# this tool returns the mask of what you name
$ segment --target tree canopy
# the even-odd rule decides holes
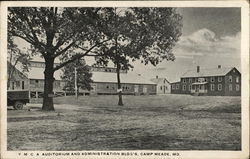
[[[149,63],[156,65],[163,60],[174,60],[174,56],[171,50],[181,35],[181,31],[182,25],[181,21],[182,17],[178,14],[175,8],[139,8],[135,7],[129,8],[98,7],[74,8],[40,7],[10,7],[8,11],[8,31],[9,35],[21,38],[30,43],[34,54],[38,54],[45,59],[45,69],[44,74],[45,80],[44,91],[43,110],[54,110],[53,103],[53,99],[49,94],[53,93],[53,75],[55,71],[85,56],[95,56],[97,65],[106,65],[110,61],[116,64],[118,73],[120,68],[127,69],[132,68],[131,61],[139,60],[145,64]],[[60,58],[61,62],[58,66],[54,66],[54,62],[55,58]],[[119,72],[118,74],[118,86],[119,84]]]

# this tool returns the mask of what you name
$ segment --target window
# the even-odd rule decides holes
[[[35,80],[30,80],[30,84],[34,85],[35,84]]]
[[[176,89],[179,89],[179,84],[176,84]]]
[[[175,84],[173,84],[172,87],[173,91],[175,88]]]
[[[192,83],[192,78],[189,78],[189,83]]]
[[[197,77],[195,80],[195,82],[198,82],[199,81]]]
[[[229,82],[232,82],[232,76],[229,76]]]
[[[218,90],[221,91],[222,89],[222,84],[218,84]]]
[[[222,81],[222,77],[218,77],[218,82],[221,82]]]
[[[211,91],[214,91],[214,84],[210,84],[210,87]]]
[[[230,91],[234,90],[232,88],[232,84],[229,84],[229,91]]]
[[[160,90],[162,90],[162,86],[160,86]]]
[[[239,77],[237,75],[236,79],[236,83],[239,83]]]
[[[214,82],[215,80],[215,78],[213,77],[211,77],[211,82]]]
[[[189,91],[191,91],[192,87],[191,83],[189,86]]]
[[[16,87],[19,88],[20,86],[20,81],[16,81]]]
[[[22,89],[24,89],[24,81],[22,81]]]
[[[16,89],[15,88],[15,82],[12,82],[12,90]]]
[[[186,89],[186,85],[183,85],[183,91],[187,90]]]
[[[35,80],[35,83],[39,83],[39,81],[37,80]]]
[[[186,83],[186,79],[183,79],[183,83]]]
[[[239,84],[236,84],[236,91],[239,91],[240,89],[240,88]]]
[[[106,88],[109,89],[109,86],[107,84]]]

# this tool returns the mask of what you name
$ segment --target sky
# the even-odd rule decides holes
[[[161,63],[155,67],[151,65],[146,66],[146,67],[138,63],[135,63],[133,71],[137,72],[142,75],[146,78],[154,78],[156,75],[167,78],[170,82],[174,82],[179,80],[182,74],[183,74],[189,70],[196,69],[197,66],[200,66],[201,70],[206,68],[217,68],[218,64],[224,67],[235,67],[240,70],[240,52],[241,30],[241,17],[240,8],[178,8],[178,12],[183,16],[183,22],[182,35],[173,50],[173,52],[176,58],[175,62],[169,61]]]
[[[194,69],[198,66],[200,66],[200,69],[215,68],[219,65],[223,67],[235,67],[240,70],[240,59],[241,27],[241,13],[240,8],[192,8],[183,8],[177,8],[178,13],[182,15],[183,21],[182,35],[177,43],[173,49],[173,52],[176,58],[176,61],[165,61],[157,65],[156,67],[151,65],[150,64],[146,66],[138,62],[132,63],[134,69],[129,71],[134,73],[139,74],[147,79],[155,78],[157,76],[161,77],[165,77],[169,82],[175,82],[179,80],[182,74],[183,74],[189,70]],[[85,59],[91,63],[94,61],[90,59]],[[22,43],[20,40],[16,42]],[[24,43],[22,47],[25,47]]]

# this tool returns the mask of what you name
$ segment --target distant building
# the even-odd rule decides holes
[[[13,74],[14,79],[10,79],[10,85],[9,90],[28,90],[30,93],[30,98],[42,98],[44,89],[44,73],[45,63],[38,61],[31,61],[30,63],[31,65],[29,71],[25,74],[19,71],[18,69],[14,68],[15,70]],[[79,92],[81,94],[117,94],[118,89],[117,86],[117,77],[115,68],[107,67],[92,67],[91,70],[93,83],[91,83],[92,91],[84,90],[80,89]],[[156,84],[150,81],[146,80],[142,76],[135,74],[131,75],[124,70],[121,70],[121,74],[120,74],[122,90],[123,94],[142,95],[156,94]],[[72,94],[74,92],[65,92],[63,89],[66,83],[66,82],[61,79],[62,71],[57,69],[54,74],[55,79],[53,88],[55,96],[64,96]],[[59,63],[55,63],[56,66]],[[12,67],[9,64],[8,67]]]
[[[156,85],[154,82],[147,80],[140,75],[133,73],[126,73],[128,72],[123,70],[120,74],[121,84],[121,86],[123,94],[139,95],[143,94],[145,95],[149,95],[156,94]],[[91,91],[92,93],[101,94],[117,94],[117,78],[116,69],[114,68],[93,68],[92,71],[92,78],[93,82],[91,85],[93,89]]]
[[[206,95],[223,96],[240,96],[241,94],[241,74],[235,67],[231,68],[222,68],[219,64],[218,68],[214,69],[200,69],[199,65],[198,67],[197,65],[197,70],[191,70],[182,75],[180,82],[171,83],[171,93],[182,94]]]
[[[171,91],[171,86],[169,82],[166,78],[159,78],[157,75],[156,78],[152,78],[151,81],[157,84],[157,89],[156,93],[159,94],[169,94]]]

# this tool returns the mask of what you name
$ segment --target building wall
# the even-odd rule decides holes
[[[171,83],[171,94],[180,94],[181,92],[180,87],[181,89],[180,84],[180,82],[174,82],[176,83]]]
[[[224,96],[225,94],[225,77],[223,76],[215,76],[207,78],[209,79],[208,86],[208,91],[207,95],[216,96]],[[214,80],[214,81],[212,80],[213,78]],[[220,88],[221,86],[221,90]]]
[[[157,94],[169,94],[171,91],[171,87],[170,83],[166,82],[168,81],[166,79],[165,82],[159,82],[157,85]]]
[[[44,89],[44,80],[42,79],[31,79],[29,80],[30,90],[35,91],[43,91]],[[63,87],[65,86],[65,82],[64,81],[56,80],[55,80],[53,84],[53,90],[56,91],[63,91]]]
[[[185,78],[181,78],[181,88],[180,93],[183,94],[190,94],[191,92],[191,84],[199,81],[199,78],[203,78],[205,83],[206,82],[208,83],[205,86],[207,90],[207,94],[205,95],[219,95],[221,96],[225,95],[225,77],[223,76],[210,76],[208,77],[197,77]],[[185,86],[185,91],[184,89]],[[218,88],[220,87],[221,89]]]
[[[121,84],[123,94],[156,94],[156,85],[146,84]],[[109,83],[95,82],[91,84],[93,88],[91,91],[92,93],[101,94],[117,94],[117,83]]]
[[[14,70],[13,71],[12,78],[7,80],[9,80],[9,86],[8,90],[28,90],[29,88],[29,81],[27,77],[22,73],[16,69]],[[9,70],[9,65],[8,68]]]
[[[9,90],[29,90],[29,80],[27,79],[21,79],[17,80],[10,80],[10,85],[8,89]]]
[[[230,96],[240,96],[241,94],[241,74],[235,69],[231,70],[225,77],[225,95]],[[237,87],[240,89],[235,88]],[[232,79],[232,80],[230,79],[231,77]],[[231,86],[231,90],[230,88]]]

